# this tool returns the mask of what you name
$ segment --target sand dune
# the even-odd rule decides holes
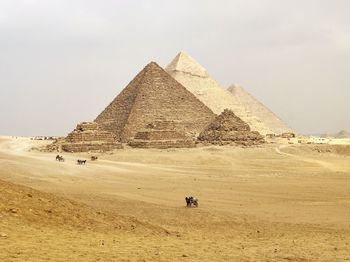
[[[269,144],[259,147],[246,149],[230,147],[210,147],[170,150],[153,150],[133,149],[116,151],[112,154],[99,155],[99,161],[89,162],[84,166],[76,166],[76,159],[89,159],[90,154],[65,154],[65,163],[55,162],[55,153],[45,153],[30,149],[47,143],[23,138],[1,137],[0,142],[0,185],[1,192],[0,219],[0,261],[75,261],[79,260],[92,261],[210,261],[345,261],[350,259],[350,179],[350,156],[348,148],[323,150],[322,145],[283,145]],[[184,198],[187,194],[199,197],[200,208],[186,208]]]

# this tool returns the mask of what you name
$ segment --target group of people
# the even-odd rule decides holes
[[[63,156],[57,155],[56,157],[56,161],[63,162],[64,162],[64,160]]]
[[[62,157],[64,156],[57,155],[56,157],[56,161],[63,162],[66,160]],[[82,160],[78,159],[77,162],[78,165],[85,165],[87,161],[88,160]],[[92,160],[97,160],[98,158],[94,156],[94,159]]]
[[[198,199],[192,196],[188,196],[190,197],[185,197],[187,207],[191,207],[193,205],[196,207],[198,207]]]

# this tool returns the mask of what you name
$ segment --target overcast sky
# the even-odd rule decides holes
[[[93,120],[148,62],[153,61],[164,67],[183,49],[208,70],[209,74],[226,88],[233,83],[239,84],[270,108],[294,129],[302,133],[314,133],[333,132],[343,129],[350,130],[350,0],[240,0],[222,1],[187,0],[167,1],[163,0],[137,1],[41,0],[0,0],[0,135],[65,135],[83,120]]]

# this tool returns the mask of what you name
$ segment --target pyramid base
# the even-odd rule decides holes
[[[130,147],[137,148],[152,148],[159,149],[178,148],[191,148],[195,147],[195,145],[194,141],[190,140],[144,140],[134,139],[128,143]]]

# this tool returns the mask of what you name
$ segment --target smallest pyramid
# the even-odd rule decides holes
[[[350,138],[350,132],[349,132],[345,130],[342,130],[338,132],[335,136],[336,138],[340,138],[345,139]]]
[[[264,143],[263,137],[256,131],[251,131],[249,125],[237,116],[230,109],[225,109],[220,115],[216,117],[212,123],[199,135],[198,140],[207,144],[212,144],[221,145],[232,144],[248,146],[256,145]]]

